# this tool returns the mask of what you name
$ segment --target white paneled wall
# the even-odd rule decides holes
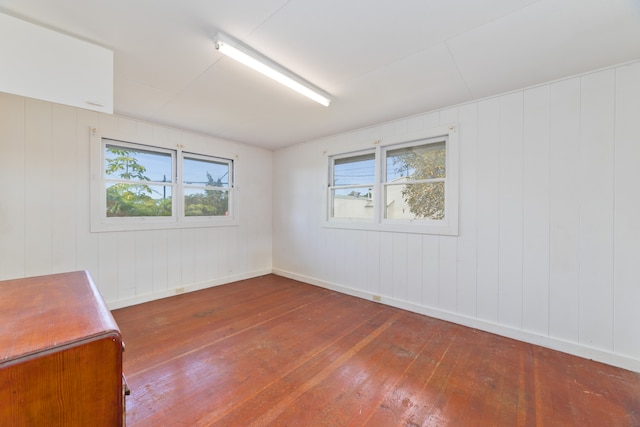
[[[0,93],[0,181],[4,184],[0,199],[0,280],[75,270],[89,270],[110,307],[118,307],[271,272],[271,200],[272,152],[219,140],[148,123]],[[90,233],[90,210],[89,129],[96,126],[103,134],[133,142],[171,141],[205,154],[220,155],[220,150],[236,154],[236,182],[239,204],[240,226],[225,227]]]
[[[640,63],[633,63],[430,113],[291,147],[274,153],[274,272],[367,298],[380,295],[383,302],[640,371]],[[460,165],[460,205],[459,236],[440,236],[324,228],[322,223],[327,171],[326,152],[347,151],[354,144],[415,132],[451,122],[459,123]]]
[[[640,268],[640,227],[638,221],[640,214],[640,137],[639,133],[640,101],[640,70],[638,66],[622,67],[616,70],[615,106],[614,187],[614,218],[613,251],[614,255],[613,272],[614,283],[613,288],[613,344],[615,352],[632,355],[638,360],[640,353],[639,321],[640,313],[640,278],[638,272]]]
[[[0,280],[74,270],[89,270],[112,308],[254,276],[271,271],[367,298],[378,296],[386,303],[640,371],[640,65],[634,63],[295,146],[274,153],[153,124],[0,93],[0,178],[4,184],[0,199]],[[240,225],[235,227],[90,233],[89,127],[96,127],[113,137],[132,141],[160,139],[189,145],[214,155],[217,149],[237,153],[237,185]],[[453,122],[459,123],[460,165],[459,236],[444,236],[323,228],[327,169],[326,151],[348,151],[362,142],[413,133]]]

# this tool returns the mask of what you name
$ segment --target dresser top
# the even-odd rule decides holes
[[[100,336],[112,334],[120,338],[120,333],[117,325],[92,279],[87,272],[82,271],[3,281],[0,281],[0,366],[12,360],[48,351],[84,340],[90,340]]]

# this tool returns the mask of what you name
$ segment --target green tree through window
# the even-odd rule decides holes
[[[211,189],[207,189],[200,191],[195,190],[193,193],[185,195],[185,216],[223,216],[228,214],[228,190]],[[207,186],[221,188],[223,185],[221,177],[215,180],[207,170],[206,174],[207,178]]]
[[[118,182],[108,182],[106,192],[106,201],[107,217],[171,216],[172,210],[171,187],[160,185],[152,185],[147,174],[147,168],[140,163],[143,156],[151,157],[158,154],[111,145],[106,145],[105,152],[106,167],[105,172],[106,176]]]
[[[417,218],[425,218],[435,220],[442,220],[445,215],[445,185],[444,181],[446,176],[446,151],[444,142],[392,150],[388,152],[388,166],[393,165],[392,170],[393,175],[402,179],[403,187],[401,193],[411,213]]]

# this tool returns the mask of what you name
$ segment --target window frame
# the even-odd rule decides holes
[[[380,206],[381,210],[381,221],[388,223],[394,223],[403,224],[408,221],[413,222],[420,222],[424,224],[438,225],[441,220],[436,220],[425,218],[413,218],[409,219],[387,218],[387,209],[388,205],[387,196],[387,188],[394,186],[425,184],[440,182],[444,182],[445,188],[445,192],[444,209],[446,218],[447,207],[446,203],[447,199],[447,165],[445,164],[445,178],[435,178],[416,180],[409,180],[403,183],[395,183],[387,180],[388,157],[388,153],[399,149],[433,145],[444,143],[445,147],[445,162],[447,157],[446,149],[448,145],[448,137],[444,135],[433,137],[413,140],[408,142],[383,146],[380,149],[381,183],[380,196],[385,206]]]
[[[221,216],[189,216],[185,215],[185,208],[184,204],[185,196],[185,189],[189,189],[220,190],[224,190],[228,192],[228,207],[229,215],[225,216],[233,216],[234,186],[234,163],[233,159],[227,159],[215,156],[207,155],[185,151],[181,151],[180,162],[180,189],[181,193],[180,202],[181,208],[178,214],[180,220],[186,223],[196,223],[200,226],[202,222],[208,222],[215,218],[224,218]],[[186,184],[183,182],[184,178],[183,172],[184,162],[185,158],[208,161],[218,163],[224,163],[228,165],[229,185],[226,187],[219,187],[202,185]]]
[[[352,145],[349,151],[325,151],[329,175],[324,197],[325,212],[323,226],[329,228],[342,228],[347,229],[446,235],[458,235],[458,218],[459,168],[458,135],[456,123],[431,129],[411,135],[391,137],[380,140],[364,142]],[[436,144],[445,141],[445,198],[444,202],[445,216],[442,220],[425,219],[421,218],[403,219],[385,218],[385,188],[390,184],[386,182],[387,152],[395,149],[423,145],[427,142]],[[375,152],[375,180],[372,195],[374,206],[374,218],[365,220],[358,218],[335,218],[331,216],[332,175],[334,171],[334,160],[361,155],[371,151]],[[424,180],[426,181],[439,181],[442,179]]]
[[[333,156],[329,156],[330,161],[329,172],[329,184],[327,204],[327,218],[331,218],[332,221],[341,222],[360,222],[373,223],[375,219],[375,191],[373,190],[375,187],[377,168],[375,164],[377,159],[375,149],[357,151]],[[372,188],[372,200],[374,204],[374,214],[372,218],[334,217],[331,215],[335,205],[335,199],[332,194],[336,190],[367,187],[370,185]],[[370,155],[373,154],[374,166],[374,180],[369,183],[364,183],[343,185],[335,185],[335,161],[348,158]]]
[[[172,221],[177,212],[176,207],[176,203],[172,201],[176,193],[176,188],[177,184],[175,179],[176,175],[177,153],[173,150],[157,147],[151,147],[113,139],[109,138],[103,138],[101,147],[102,153],[101,166],[103,170],[102,180],[103,186],[103,193],[106,189],[106,185],[112,183],[119,183],[132,184],[143,183],[150,186],[155,185],[159,185],[166,186],[171,188],[172,202],[172,209],[171,216],[140,217],[117,217],[119,222],[136,222],[136,219],[143,218],[152,218],[156,221],[161,222],[168,222]],[[105,153],[107,145],[154,153],[171,155],[171,179],[170,184],[157,181],[141,181],[132,179],[114,178],[104,176],[104,167],[106,158]],[[100,197],[100,211],[106,213],[107,205],[106,197]],[[105,216],[105,218],[117,218],[115,217],[109,217]]]
[[[90,148],[91,196],[91,232],[128,231],[163,229],[173,229],[201,227],[235,226],[239,225],[235,194],[237,190],[235,184],[237,164],[233,156],[215,155],[204,153],[199,150],[186,149],[183,144],[170,144],[153,141],[135,142],[100,134],[96,129],[91,129]],[[170,153],[172,157],[172,216],[108,217],[106,213],[106,183],[124,180],[106,178],[104,169],[106,145],[113,145],[166,154]],[[183,165],[185,157],[198,159],[229,164],[229,185],[228,189],[229,199],[228,205],[229,215],[221,216],[186,216],[184,210],[184,202]],[[156,184],[150,180],[147,184]]]

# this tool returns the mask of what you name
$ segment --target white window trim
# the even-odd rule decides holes
[[[325,217],[328,221],[335,223],[344,223],[348,224],[353,223],[374,223],[376,215],[372,218],[332,218],[331,214],[333,203],[331,194],[333,189],[361,188],[367,185],[360,185],[330,186],[334,181],[334,167],[335,161],[344,158],[348,158],[361,155],[374,154],[376,160],[378,154],[375,149],[369,149],[367,150],[360,150],[355,152],[343,153],[336,155],[332,155],[328,156],[329,162],[329,185],[325,202],[326,202]],[[372,197],[375,206],[376,195],[374,190]],[[378,180],[377,171],[377,166],[376,168],[376,176],[374,182]],[[370,183],[375,188],[375,182]]]
[[[459,174],[459,160],[458,133],[456,123],[434,128],[416,134],[386,138],[372,142],[366,142],[350,146],[349,152],[341,151],[326,151],[325,165],[329,166],[329,180],[333,171],[333,159],[361,154],[371,151],[373,144],[376,156],[375,182],[373,193],[373,198],[375,209],[374,219],[342,218],[331,218],[331,187],[325,184],[324,195],[324,217],[323,226],[329,228],[427,234],[458,236]],[[447,137],[446,150],[445,210],[445,218],[441,220],[415,219],[384,219],[384,208],[380,202],[384,197],[383,191],[385,162],[384,153],[387,148],[397,148],[423,140],[433,139],[440,137]]]
[[[228,164],[229,168],[229,177],[230,187],[207,187],[207,189],[214,190],[228,190],[230,217],[234,217],[235,209],[234,201],[235,197],[234,184],[234,160],[217,156],[207,155],[180,150],[180,159],[187,158],[199,159],[207,161],[216,161]],[[223,217],[187,216],[184,215],[184,194],[181,194],[178,203],[175,203],[179,206],[178,215],[179,221],[191,226],[206,226],[213,222],[213,225],[230,225],[223,223],[233,222],[233,218]],[[181,190],[185,188],[205,188],[201,186],[193,186],[185,184],[181,182],[179,186]],[[182,177],[182,162],[178,161],[179,172],[178,177]]]
[[[181,143],[170,146],[161,143],[128,141],[121,138],[103,135],[96,129],[92,127],[90,139],[91,204],[91,232],[131,231],[161,229],[176,229],[202,227],[239,226],[239,218],[237,210],[237,187],[234,182],[237,175],[237,163],[231,156],[225,157],[224,153],[215,155],[200,152],[185,148]],[[104,176],[104,140],[112,141],[116,144],[128,145],[155,150],[159,152],[172,152],[173,160],[172,166],[174,177],[172,196],[172,217],[106,217],[105,181]],[[182,154],[194,157],[200,155],[206,159],[212,159],[230,162],[231,185],[229,190],[229,216],[203,217],[188,217],[184,216],[182,184]]]

